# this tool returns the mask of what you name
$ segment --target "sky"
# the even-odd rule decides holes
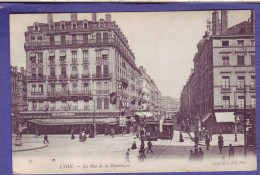
[[[207,29],[206,26],[208,18],[210,21],[212,11],[180,11],[178,12],[132,12],[110,13],[112,16],[112,21],[116,21],[116,22],[128,40],[129,45],[135,55],[137,67],[143,66],[154,81],[161,92],[163,96],[170,96],[174,98],[180,98],[180,93],[188,78],[193,67],[193,60],[194,56],[197,51],[197,45]],[[34,22],[38,22],[47,23],[47,14],[10,14],[10,42],[11,66],[26,67],[26,53],[24,49],[25,38],[24,33],[27,29],[28,26],[32,26]],[[228,11],[228,28],[234,25],[247,20],[250,16],[250,11],[232,10],[234,11]],[[54,14],[53,17],[54,22],[63,21],[70,21],[70,13],[62,14]],[[91,20],[91,13],[78,13],[78,20],[82,20],[84,19]],[[97,13],[97,19],[105,18],[105,13]]]

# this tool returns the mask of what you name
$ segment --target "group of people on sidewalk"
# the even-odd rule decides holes
[[[195,144],[195,148],[193,152],[193,150],[190,150],[189,160],[190,162],[197,161],[201,161],[199,162],[203,161],[204,153],[202,150],[202,148],[198,148]]]

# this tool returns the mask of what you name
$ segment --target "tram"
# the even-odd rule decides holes
[[[166,139],[171,140],[173,137],[174,123],[173,119],[164,119],[162,125],[162,132],[160,132],[159,137],[161,139]]]
[[[157,120],[147,120],[145,123],[145,132],[146,130],[144,138],[145,141],[157,141],[157,140],[159,137],[159,133],[158,129],[159,123]]]

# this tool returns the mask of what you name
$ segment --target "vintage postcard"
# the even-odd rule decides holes
[[[11,98],[12,138],[12,165],[14,174],[64,174],[87,173],[188,172],[219,171],[253,171],[257,169],[256,143],[256,90],[255,67],[255,15],[253,10],[216,10],[209,11],[128,12],[106,13],[56,13],[10,14]]]

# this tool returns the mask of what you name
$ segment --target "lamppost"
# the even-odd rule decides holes
[[[239,141],[237,139],[237,130],[238,116],[236,114],[234,117],[235,121],[235,125],[233,126],[235,126],[234,130],[235,134],[235,142]]]

